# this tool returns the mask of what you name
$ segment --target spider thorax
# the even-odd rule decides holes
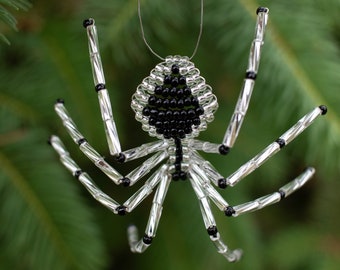
[[[212,88],[205,83],[205,79],[200,75],[200,71],[193,64],[188,57],[178,56],[167,56],[165,61],[156,65],[155,67],[137,88],[136,92],[133,96],[131,106],[135,112],[136,120],[142,123],[142,129],[148,132],[150,136],[168,140],[170,145],[176,145],[176,151],[184,145],[188,144],[191,139],[198,136],[200,132],[206,129],[209,122],[213,121],[214,117],[214,113],[218,107],[217,99],[212,93]]]

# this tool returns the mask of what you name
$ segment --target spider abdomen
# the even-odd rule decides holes
[[[151,136],[155,136],[161,139],[177,139],[192,138],[198,136],[199,132],[206,129],[207,123],[213,121],[213,114],[216,110],[218,106],[216,98],[212,93],[211,87],[205,83],[204,78],[200,76],[199,71],[187,57],[177,56],[168,56],[163,63],[158,64],[151,72],[149,77],[145,78],[142,83],[137,87],[137,91],[133,96],[131,106],[136,114],[136,119],[143,124],[143,130],[148,131]]]

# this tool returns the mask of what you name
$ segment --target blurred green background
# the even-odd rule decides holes
[[[88,172],[102,189],[120,202],[125,201],[139,186],[128,189],[113,185],[81,154],[66,133],[52,108],[56,99],[62,97],[79,128],[93,146],[124,175],[139,164],[140,160],[122,165],[116,165],[107,148],[96,94],[94,90],[88,53],[86,32],[82,26],[82,20],[89,17],[95,18],[99,34],[100,48],[108,87],[123,149],[128,149],[152,140],[141,128],[130,108],[130,101],[136,87],[159,61],[147,49],[140,35],[136,0],[122,0],[100,1],[95,0],[49,1],[37,0],[28,5],[25,0],[1,0],[0,5],[0,31],[11,44],[0,41],[0,269],[72,269],[178,269],[290,269],[339,269],[340,255],[339,175],[340,171],[340,0],[278,0],[266,1],[244,0],[205,0],[204,30],[198,52],[193,60],[218,98],[220,106],[215,119],[200,138],[214,142],[221,142],[240,90],[246,66],[256,18],[255,9],[262,4],[271,9],[259,73],[252,100],[238,140],[229,156],[204,155],[226,177],[279,136],[307,112],[321,104],[327,105],[330,111],[325,117],[321,117],[297,139],[237,186],[220,192],[232,206],[274,191],[300,173],[307,164],[317,169],[316,176],[301,190],[277,205],[235,219],[229,218],[214,208],[215,215],[221,235],[230,248],[243,248],[244,256],[240,262],[232,265],[216,252],[204,228],[197,200],[188,182],[173,183],[169,190],[157,235],[151,247],[142,255],[130,253],[126,236],[126,227],[131,223],[137,224],[141,231],[145,228],[152,199],[152,195],[132,213],[124,217],[114,215],[96,202],[59,162],[57,156],[46,142],[50,134],[58,134],[83,170]],[[142,10],[146,35],[153,49],[163,56],[175,54],[191,55],[199,30],[199,0],[142,0]],[[17,11],[11,4],[20,5]],[[18,31],[12,29],[16,24]]]

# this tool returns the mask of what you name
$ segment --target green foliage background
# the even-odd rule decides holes
[[[53,109],[55,98],[63,97],[78,126],[95,148],[111,162],[103,130],[89,63],[86,34],[81,24],[84,18],[91,17],[96,18],[104,68],[113,108],[123,148],[127,149],[152,140],[141,129],[129,106],[131,96],[140,82],[159,61],[147,50],[140,35],[136,0],[112,0],[32,1],[32,7],[24,0],[1,0],[0,5],[0,32],[3,40],[10,40],[11,46],[0,42],[0,269],[94,269],[290,269],[338,269],[340,258],[339,174],[340,170],[340,39],[339,0],[260,1],[250,0],[206,0],[203,37],[194,62],[214,90],[220,105],[215,120],[200,138],[220,143],[236,102],[245,70],[256,17],[255,10],[260,5],[269,7],[270,14],[259,74],[252,101],[238,141],[228,157],[205,155],[226,177],[279,136],[302,116],[316,106],[323,104],[328,105],[329,113],[315,122],[308,130],[262,167],[234,188],[221,192],[232,205],[248,201],[273,191],[298,174],[307,164],[316,167],[317,173],[313,180],[303,189],[279,204],[236,219],[228,219],[216,209],[215,214],[221,234],[231,248],[241,247],[244,251],[242,262],[230,264],[216,252],[205,231],[195,196],[187,182],[172,184],[167,197],[157,236],[152,245],[143,255],[130,254],[126,237],[126,226],[133,222],[143,229],[146,223],[152,199],[147,200],[133,213],[123,218],[113,215],[93,200],[59,163],[56,155],[46,142],[50,134],[60,135],[75,159],[96,181],[99,186],[120,202],[126,199],[139,187],[128,189],[114,186],[85,158],[81,155],[64,130]],[[143,0],[142,8],[146,34],[155,51],[164,56],[174,54],[191,55],[197,37],[199,24],[199,0]],[[118,167],[122,173],[127,173],[141,162],[137,161]]]

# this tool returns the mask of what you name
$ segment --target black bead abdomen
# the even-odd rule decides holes
[[[181,75],[178,65],[174,64],[171,68],[171,74],[164,76],[163,85],[155,85],[154,94],[149,96],[148,103],[144,108],[142,113],[149,118],[149,125],[155,127],[158,134],[162,134],[165,139],[176,138],[182,139],[186,138],[186,134],[191,134],[193,130],[193,126],[197,126],[200,125],[200,117],[204,112],[203,107],[199,105],[198,99],[192,95],[191,89],[187,86],[186,77]]]

